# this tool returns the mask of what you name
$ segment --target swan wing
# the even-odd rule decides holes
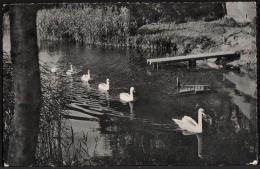
[[[182,121],[177,119],[172,119],[174,122],[180,126],[182,123]]]
[[[186,128],[185,127],[185,125],[182,120],[175,119],[171,119],[182,129]]]
[[[101,83],[100,82],[99,87],[103,88],[107,86],[106,85],[105,83]]]
[[[90,79],[91,78],[87,75],[83,75],[81,78],[82,81],[89,81]]]
[[[186,116],[184,116],[182,120],[186,127],[185,130],[186,128],[187,132],[190,132],[195,134],[197,133],[201,133],[202,131],[202,127],[199,126],[197,122],[190,117]]]
[[[87,76],[85,77],[88,82],[90,80],[90,76],[89,75],[85,75]]]
[[[127,93],[120,93],[120,96],[119,94],[120,99],[127,102],[132,101],[129,94]]]
[[[99,90],[109,90],[109,88],[106,83],[102,83],[98,85]]]
[[[195,131],[197,127],[190,121],[183,118],[182,119],[182,120],[175,119],[171,119],[180,127],[180,129],[184,130],[188,132],[195,132]]]
[[[120,93],[120,97],[125,98],[127,98],[131,96],[127,93]]]
[[[187,123],[189,123],[194,126],[197,126],[198,125],[196,121],[190,117],[189,116],[185,116],[181,119]]]

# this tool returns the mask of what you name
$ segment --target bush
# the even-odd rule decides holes
[[[5,156],[3,158],[5,162],[7,159],[7,155],[8,147],[9,137],[12,133],[12,131],[10,126],[14,113],[14,102],[13,83],[13,69],[12,65],[10,61],[10,56],[5,52],[3,52],[3,118],[4,130],[3,135],[4,151],[3,155]]]
[[[223,26],[234,27],[238,27],[239,25],[234,18],[230,17],[225,17],[221,20],[220,21],[219,23]]]

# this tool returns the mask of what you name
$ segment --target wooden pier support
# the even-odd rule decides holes
[[[188,68],[195,68],[196,66],[196,60],[192,60],[188,61]]]

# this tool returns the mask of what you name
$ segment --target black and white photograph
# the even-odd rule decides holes
[[[3,3],[2,8],[2,118],[3,130],[2,137],[3,149],[2,166],[6,167],[19,166],[44,167],[123,166],[254,166],[259,165],[258,153],[257,86],[257,1],[207,2],[134,2],[113,2],[51,3]]]

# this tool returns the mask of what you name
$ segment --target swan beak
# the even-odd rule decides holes
[[[208,116],[204,113],[202,113],[202,116],[205,118]]]
[[[203,114],[203,116],[205,119],[205,121],[211,125],[212,125],[212,119],[209,115]]]

